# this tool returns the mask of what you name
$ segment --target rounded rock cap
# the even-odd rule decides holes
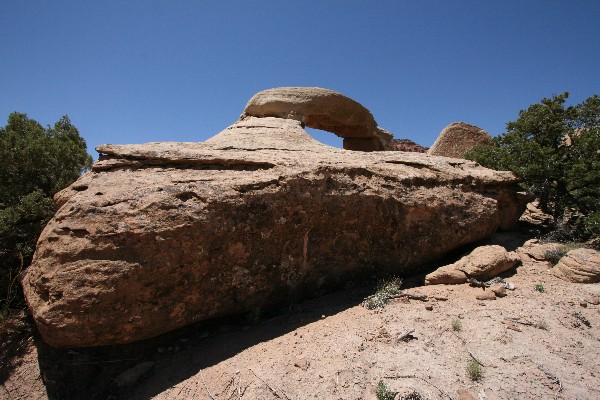
[[[441,156],[464,159],[466,153],[478,146],[492,143],[492,138],[490,134],[484,130],[476,126],[463,122],[455,122],[445,127],[427,153],[430,155]]]

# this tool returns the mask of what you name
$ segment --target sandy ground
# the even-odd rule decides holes
[[[394,299],[381,311],[368,310],[359,304],[372,288],[357,285],[295,305],[285,312],[266,316],[252,324],[242,318],[223,320],[187,329],[136,345],[84,350],[56,350],[48,348],[37,338],[31,339],[24,353],[0,387],[0,399],[164,399],[376,399],[375,387],[382,379],[399,399],[600,399],[600,305],[596,304],[600,294],[600,284],[583,285],[564,282],[548,273],[549,263],[530,261],[509,272],[504,278],[517,287],[505,297],[494,300],[475,299],[484,290],[466,285],[413,287],[408,292],[428,295],[428,301]],[[473,356],[481,363],[482,378],[478,382],[470,379],[466,367]],[[400,335],[412,330],[412,340],[397,340]],[[545,290],[542,294],[534,288],[541,284]]]

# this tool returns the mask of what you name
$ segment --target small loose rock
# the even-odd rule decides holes
[[[300,368],[301,369],[305,371],[308,369],[309,365],[309,361],[305,358],[299,358],[301,359],[297,359],[294,363],[294,367]]]
[[[485,290],[487,291],[480,292],[480,293],[476,295],[476,299],[479,300],[496,300],[496,296],[494,292],[490,290]]]
[[[506,289],[504,286],[500,285],[494,285],[491,287],[491,291],[498,297],[505,297],[507,294]]]
[[[477,400],[477,398],[475,396],[465,389],[461,389],[457,391],[458,397],[459,400]]]

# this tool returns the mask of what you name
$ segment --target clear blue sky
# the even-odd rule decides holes
[[[460,120],[480,126],[496,136],[527,105],[568,90],[573,104],[600,92],[600,0],[540,1],[403,1],[353,0],[285,1],[134,0],[84,1],[0,0],[0,116],[4,126],[9,112],[22,111],[43,124],[51,124],[67,113],[87,141],[91,155],[95,146],[105,143],[141,143],[151,141],[203,141],[236,121],[249,98],[258,91],[279,86],[317,86],[341,91],[370,109],[378,123],[399,138],[408,138],[429,147],[445,125]],[[318,138],[333,145],[341,143],[332,133]]]

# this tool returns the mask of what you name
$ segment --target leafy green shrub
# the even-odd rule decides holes
[[[394,400],[395,394],[397,393],[393,393],[389,388],[387,384],[382,380],[381,379],[378,383],[376,390],[376,396],[378,400]]]
[[[67,116],[62,117],[53,127],[43,127],[37,122],[20,113],[12,113],[5,128],[0,126],[0,323],[4,324],[13,307],[18,308],[23,306],[23,299],[18,279],[19,273],[29,265],[40,233],[55,211],[52,198],[54,194],[77,179],[81,173],[90,168],[92,160],[87,151],[85,142]]]
[[[568,92],[549,99],[544,97],[539,104],[532,105],[526,110],[520,110],[518,120],[507,123],[507,132],[495,138],[492,145],[479,147],[465,156],[487,167],[499,170],[509,170],[522,179],[522,187],[538,196],[541,210],[553,216],[557,224],[563,231],[561,240],[575,240],[579,241],[600,236],[600,157],[598,151],[600,147],[600,97],[596,94],[577,105],[565,107],[564,103],[568,97]]]
[[[366,308],[371,310],[383,308],[387,303],[389,299],[401,293],[400,289],[402,284],[402,280],[398,278],[392,278],[392,279],[380,282],[376,291],[374,295],[367,297],[361,304]]]

